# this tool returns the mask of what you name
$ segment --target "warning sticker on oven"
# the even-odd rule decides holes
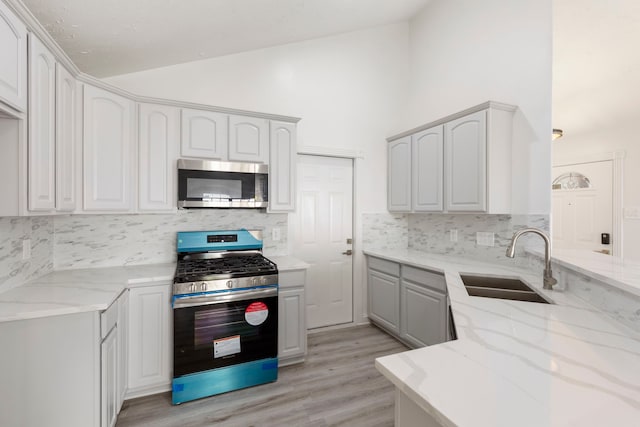
[[[240,344],[240,335],[235,335],[237,336],[233,336],[217,339],[213,341],[214,345],[214,358],[222,357],[238,353],[241,351]]]
[[[253,302],[246,308],[245,313],[245,318],[248,323],[253,326],[258,326],[265,322],[268,316],[268,309],[267,305],[262,302]]]

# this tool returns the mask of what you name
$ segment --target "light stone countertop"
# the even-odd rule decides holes
[[[125,288],[168,281],[172,282],[175,271],[175,263],[83,269],[55,271],[21,285],[0,293],[0,322],[27,319],[92,311],[101,311],[107,309],[117,298]]]
[[[267,258],[276,264],[278,268],[278,271],[286,271],[306,269],[310,267],[309,264],[297,258],[290,256],[267,256]]]
[[[175,263],[136,265],[126,266],[65,270],[55,271],[0,293],[0,322],[30,319],[58,315],[105,310],[115,301],[125,288],[158,284],[163,282],[172,283],[176,268]],[[279,271],[306,269],[310,265],[294,257],[284,256],[267,257],[277,264]]]
[[[637,426],[640,419],[640,336],[634,332],[568,292],[542,290],[542,272],[511,268],[449,256],[429,254],[411,250],[372,250],[364,250],[365,254],[419,267],[444,272],[458,335],[458,340],[376,359],[376,368],[423,409],[445,426]],[[474,297],[468,296],[458,273],[472,273],[508,277],[519,277],[555,303],[542,304]]]
[[[564,267],[574,271],[594,278],[612,286],[635,295],[640,296],[640,263],[631,262],[612,256],[585,250],[559,249],[552,249],[552,261]],[[544,252],[541,250],[527,248],[527,252],[544,260]]]

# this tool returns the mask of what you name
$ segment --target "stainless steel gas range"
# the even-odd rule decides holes
[[[276,380],[278,367],[277,350],[278,315],[278,275],[277,266],[262,255],[262,240],[260,232],[243,230],[179,232],[177,238],[178,259],[173,288],[174,338],[174,369],[172,387],[172,403],[176,404]]]

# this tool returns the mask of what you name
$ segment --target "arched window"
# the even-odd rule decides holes
[[[552,184],[552,190],[565,190],[570,189],[591,188],[592,184],[588,178],[582,174],[577,172],[570,172],[561,175],[554,180]]]

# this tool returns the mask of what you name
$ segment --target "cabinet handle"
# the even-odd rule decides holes
[[[352,251],[353,250],[349,249],[344,252],[342,252],[342,254],[351,256],[352,255]]]

